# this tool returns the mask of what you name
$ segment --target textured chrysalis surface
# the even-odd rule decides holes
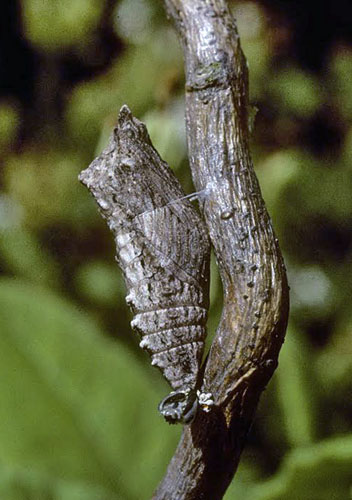
[[[116,259],[123,272],[128,292],[126,301],[135,315],[131,325],[141,336],[140,346],[150,354],[152,364],[160,369],[174,391],[159,404],[159,410],[169,422],[187,422],[193,418],[197,405],[196,394],[206,332],[205,328],[209,303],[209,241],[203,221],[193,206],[184,196],[181,186],[169,167],[160,157],[152,145],[145,125],[133,117],[126,105],[119,112],[118,122],[107,147],[80,176],[80,181],[87,186],[94,196],[102,213],[114,235],[117,251]]]

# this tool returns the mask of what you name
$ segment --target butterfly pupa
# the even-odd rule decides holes
[[[134,315],[131,325],[141,336],[140,346],[150,354],[152,364],[160,369],[173,391],[160,403],[159,410],[169,423],[189,423],[197,411],[200,368],[205,343],[207,313],[209,305],[209,240],[203,220],[185,195],[178,181],[168,165],[160,157],[152,145],[145,125],[134,117],[126,105],[120,111],[117,124],[106,148],[80,175],[81,182],[87,186],[97,201],[100,211],[114,235],[117,250],[116,259],[123,273],[128,292],[126,300]]]

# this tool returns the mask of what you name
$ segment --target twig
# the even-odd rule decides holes
[[[215,405],[209,414],[199,412],[193,424],[185,428],[180,442],[163,480],[153,496],[153,500],[216,500],[222,498],[235,472],[259,398],[277,365],[278,354],[284,338],[288,314],[288,290],[284,265],[277,240],[264,204],[253,168],[248,146],[248,91],[246,62],[242,53],[236,26],[224,0],[164,0],[168,11],[175,24],[184,48],[186,80],[186,117],[190,164],[194,183],[198,192],[206,189],[208,193],[201,206],[215,252],[223,284],[224,302],[222,317],[207,360],[202,391],[213,393]]]

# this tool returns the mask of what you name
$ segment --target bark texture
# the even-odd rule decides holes
[[[242,52],[235,22],[230,13],[225,0],[165,0],[166,8],[176,27],[184,48],[186,81],[186,121],[190,164],[196,191],[206,190],[207,195],[200,204],[215,252],[223,284],[224,302],[222,317],[206,363],[202,391],[212,393],[215,403],[210,413],[199,412],[192,425],[185,427],[179,445],[163,479],[153,496],[153,500],[216,500],[222,498],[236,470],[260,395],[274,372],[286,329],[288,313],[288,289],[284,264],[268,213],[265,207],[251,161],[248,144],[248,79],[246,62]]]

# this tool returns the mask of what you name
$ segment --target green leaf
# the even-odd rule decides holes
[[[83,221],[98,219],[97,211],[93,209],[95,205],[87,203],[88,197],[85,189],[80,184],[77,179],[79,171],[87,165],[81,163],[78,153],[53,149],[49,149],[44,152],[32,151],[27,151],[19,155],[14,155],[6,159],[5,166],[4,183],[10,196],[23,207],[24,222],[27,226],[41,229],[51,225],[74,225],[80,230]]]
[[[79,44],[90,35],[97,26],[104,3],[98,0],[59,0],[47,0],[44,2],[40,0],[22,0],[23,18],[24,27],[27,38],[35,45],[44,50],[58,50],[69,47],[73,44]]]
[[[58,270],[50,255],[43,249],[33,234],[24,227],[11,227],[13,228],[0,231],[0,254],[4,261],[4,267],[8,270],[17,275],[22,277],[27,278],[35,283],[50,284],[54,287],[58,282]]]
[[[119,109],[123,104],[128,103],[135,116],[140,117],[157,103],[164,103],[170,92],[170,80],[180,78],[182,73],[182,61],[180,52],[174,50],[175,41],[173,37],[171,40],[165,30],[159,30],[153,34],[153,40],[141,46],[130,46],[107,72],[91,81],[76,86],[70,97],[66,111],[66,115],[69,131],[78,148],[90,150],[92,145],[97,146],[97,139],[102,127],[108,131],[106,136],[110,135],[115,123]]]
[[[159,110],[155,109],[148,112],[143,118],[154,146],[160,155],[172,168],[177,169],[186,155],[186,142],[184,126],[184,104],[183,100],[173,101],[171,106],[166,109]]]
[[[116,11],[113,17],[115,29],[121,38],[128,43],[133,44],[143,44],[152,36],[156,28],[154,20],[156,5],[152,2],[144,0],[120,0],[116,6]],[[137,11],[139,15],[135,15]]]
[[[251,500],[346,500],[351,498],[352,470],[352,434],[347,436],[327,440],[306,448],[299,448],[291,452],[284,461],[281,468],[274,478],[253,488],[250,496]]]
[[[37,473],[32,470],[28,470],[15,467],[6,467],[0,468],[0,496],[2,500],[102,500],[118,500],[118,497],[113,493],[103,488],[96,487],[88,483],[61,480],[49,475],[41,474]]]
[[[352,317],[349,303],[345,304],[349,310],[346,317],[342,317],[331,335],[329,343],[318,353],[315,366],[320,383],[324,388],[324,396],[329,395],[330,402],[332,399],[332,404],[340,404],[346,397],[349,398],[352,388]],[[336,417],[340,416],[337,412]]]
[[[259,161],[256,171],[260,184],[264,199],[268,207],[270,213],[278,211],[282,211],[282,194],[288,184],[289,186],[297,177],[305,161],[300,151],[294,149],[292,150],[286,150],[276,151],[268,156],[263,160]]]
[[[334,50],[329,66],[330,66],[329,70],[331,81],[333,88],[332,97],[342,116],[344,118],[349,121],[351,116],[352,108],[352,92],[350,79],[352,68],[352,51],[349,47],[340,46]]]
[[[321,317],[320,318],[328,317],[336,308],[336,294],[332,282],[325,271],[324,267],[315,265],[309,266],[288,265],[288,272],[289,282],[291,287],[290,300],[291,312],[295,312],[298,316],[304,314],[305,319]]]
[[[291,112],[296,115],[305,118],[311,116],[323,102],[323,90],[316,79],[313,76],[303,72],[298,68],[293,67],[284,69],[271,79],[271,83],[273,98],[279,102],[284,112]]]
[[[267,75],[270,70],[270,60],[272,56],[272,41],[266,25],[269,18],[260,4],[253,2],[229,2],[230,10],[232,7],[234,16],[236,20],[241,40],[241,44],[248,63],[250,78],[250,84],[249,88],[251,100],[257,100],[263,93],[263,89],[267,89]]]
[[[84,264],[79,268],[75,276],[76,288],[86,297],[96,304],[113,306],[119,303],[123,304],[126,293],[126,287],[123,280],[122,274],[115,262],[110,264],[96,260]]]
[[[280,353],[279,366],[275,376],[277,395],[288,442],[293,446],[305,445],[314,439],[315,419],[315,409],[316,403],[314,395],[314,378],[313,365],[311,361],[311,354],[301,335],[291,327],[287,331],[285,342]]]
[[[260,477],[260,473],[259,469],[253,461],[252,459],[248,459],[245,455],[247,451],[244,451],[244,455],[242,458],[235,476],[224,496],[224,500],[252,500],[251,492],[253,487],[258,483],[258,478]]]
[[[86,316],[56,296],[44,290],[13,281],[0,280],[0,462],[10,467],[25,468],[31,472],[53,476],[58,480],[80,482],[107,489],[123,500],[148,498],[161,477],[179,429],[167,427],[156,412],[156,406],[161,395],[152,388],[146,373],[129,352],[115,341],[105,338]]]
[[[342,155],[341,155],[343,163],[350,172],[352,169],[351,161],[350,160],[352,156],[352,127],[350,127],[347,132],[346,134],[343,142]]]

